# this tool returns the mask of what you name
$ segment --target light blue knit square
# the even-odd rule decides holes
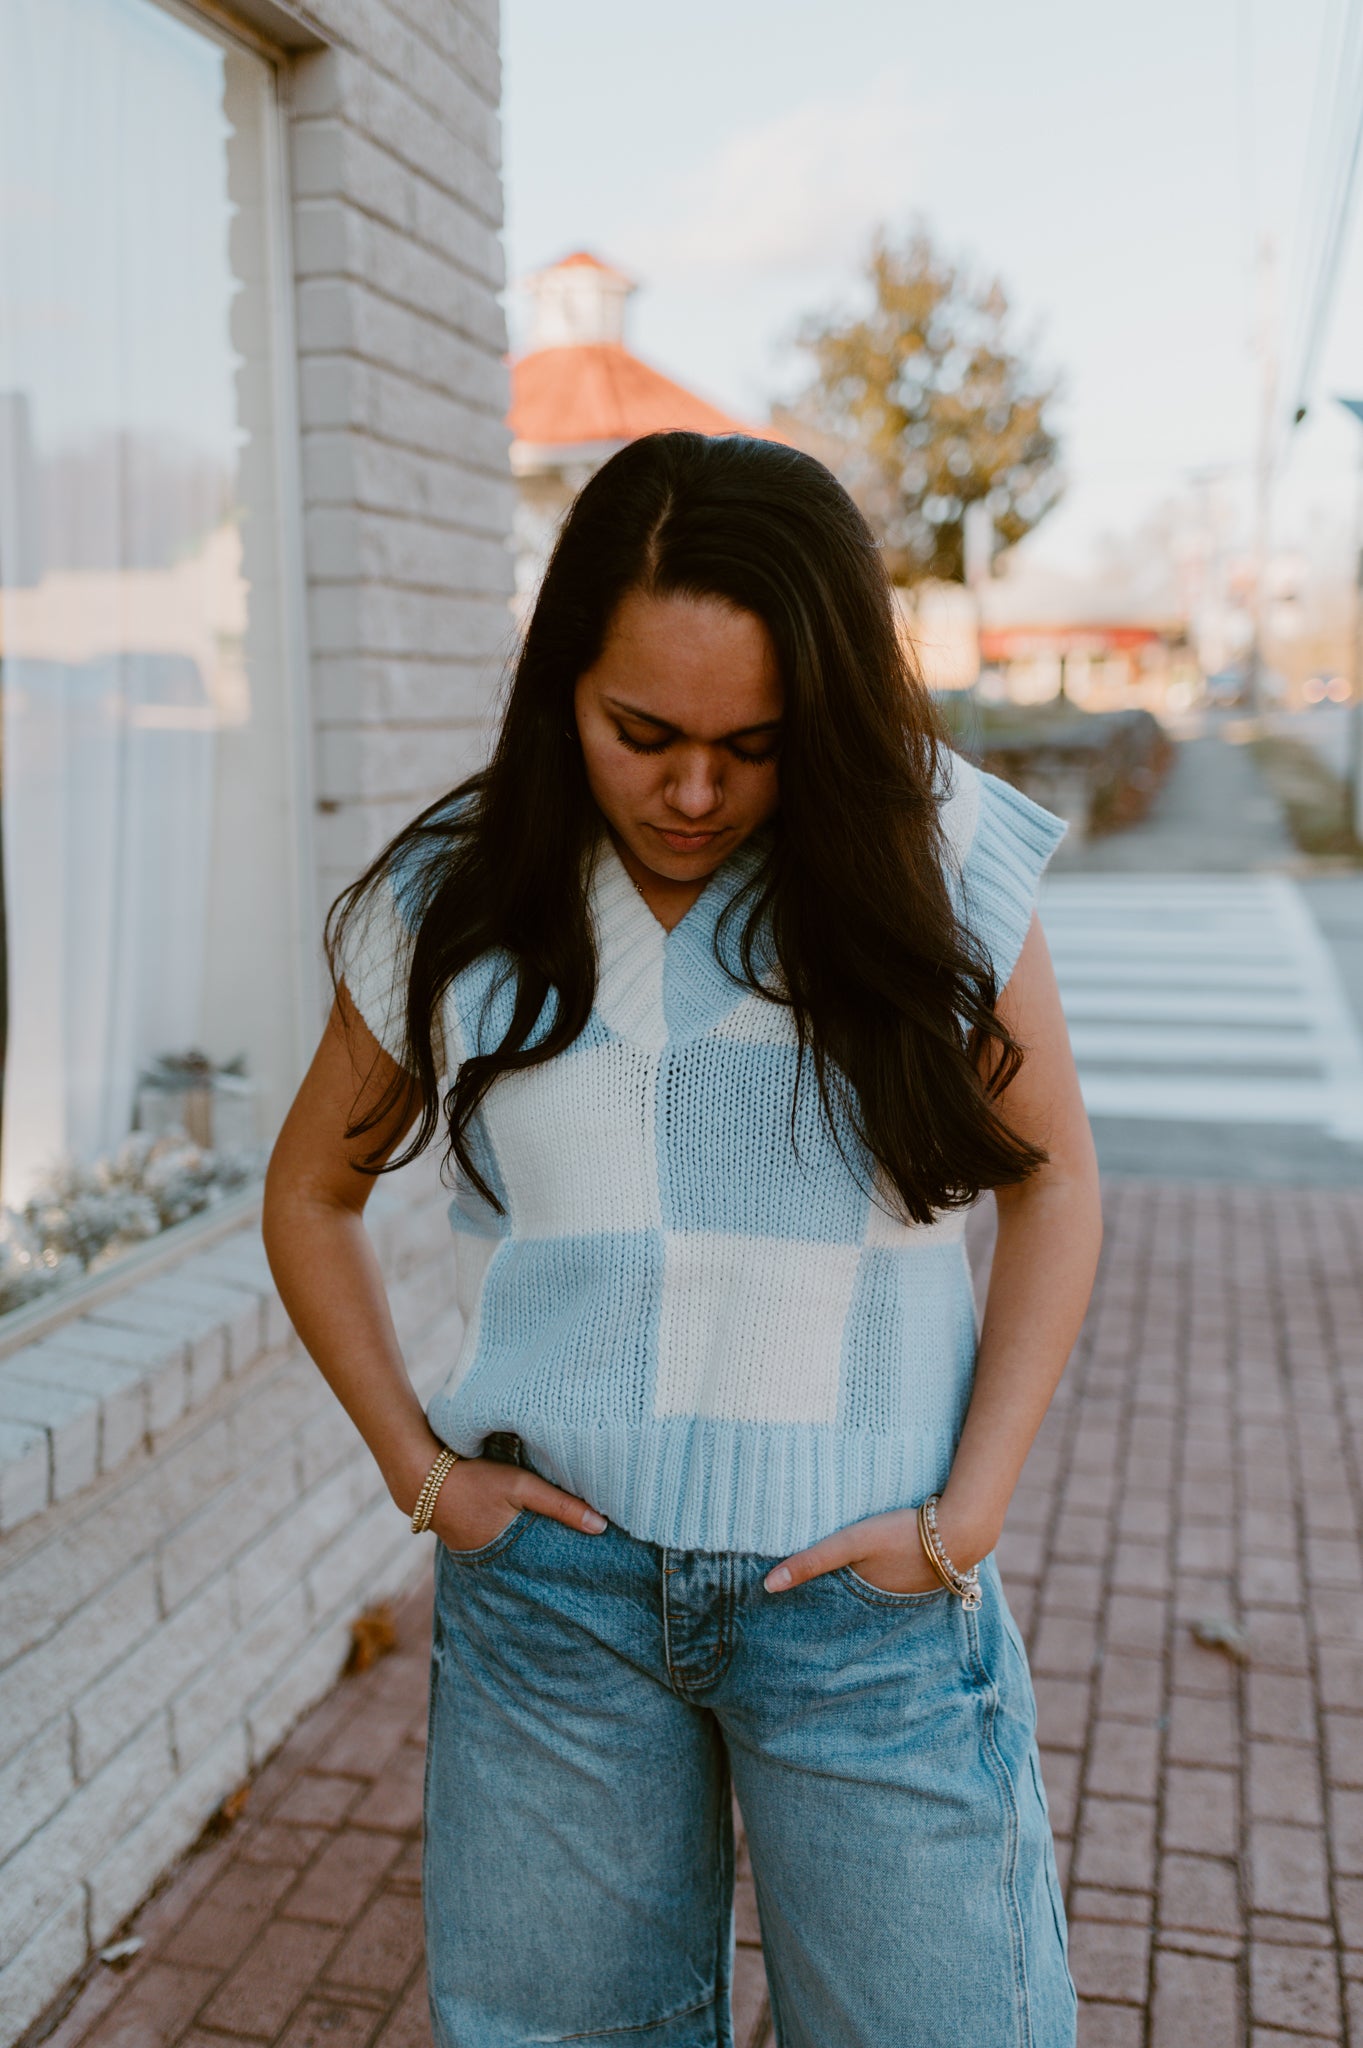
[[[476,961],[458,977],[451,992],[467,1054],[486,1054],[501,1044],[511,1023],[515,1002],[515,979],[503,954],[489,954]],[[578,1039],[574,1041],[575,1049],[606,1042],[610,1034],[594,1010]],[[532,1044],[547,1031],[555,1013],[556,999],[551,995],[545,1000],[528,1042]]]
[[[640,1422],[650,1410],[662,1293],[663,1239],[658,1231],[505,1242],[494,1256],[482,1291],[477,1357],[459,1392],[460,1427],[470,1433],[520,1428],[532,1441],[536,1426],[546,1413],[569,1414],[580,1427]]]
[[[970,1385],[954,1362],[974,1357],[975,1335],[973,1290],[962,1242],[947,1242],[906,1250],[864,1250],[843,1334],[838,1422],[846,1430],[899,1433],[913,1427],[955,1433],[962,1419]]]
[[[657,1111],[663,1221],[667,1230],[749,1235],[753,1237],[861,1244],[870,1196],[846,1168],[819,1104],[812,1068],[807,1063],[792,1129],[791,1108],[798,1056],[792,1048],[710,1037],[665,1053],[658,1080]]]

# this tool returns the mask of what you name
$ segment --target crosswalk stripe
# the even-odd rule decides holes
[[[1291,1123],[1317,1126],[1337,1137],[1363,1141],[1363,1042],[1327,946],[1301,892],[1287,876],[1060,875],[1046,879],[1040,913],[1055,964],[1087,1106],[1093,1115],[1182,1121]]]
[[[1307,1071],[1315,1071],[1314,1042],[1305,1026],[1253,1031],[1225,1027],[1223,1023],[1167,1024],[1162,1021],[1139,1026],[1071,1024],[1070,1038],[1077,1059],[1094,1066],[1114,1064],[1163,1067],[1264,1064],[1270,1071],[1285,1064]]]

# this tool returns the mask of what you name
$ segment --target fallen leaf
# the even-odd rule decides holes
[[[251,1788],[249,1779],[240,1785],[222,1801],[205,1826],[204,1834],[211,1839],[215,1839],[226,1833],[242,1815],[248,1803]]]
[[[219,1810],[224,1820],[229,1823],[234,1822],[241,1817],[249,1801],[251,1787],[249,1781],[245,1781],[224,1799]]]
[[[345,1668],[347,1675],[367,1670],[382,1657],[392,1652],[397,1647],[397,1633],[393,1610],[389,1604],[382,1603],[360,1614],[350,1623],[351,1647]]]

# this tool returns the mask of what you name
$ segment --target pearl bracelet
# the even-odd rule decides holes
[[[983,1604],[977,1564],[964,1573],[953,1565],[944,1548],[937,1528],[936,1509],[941,1495],[928,1496],[917,1511],[918,1532],[925,1557],[943,1586],[958,1596],[967,1611],[977,1611]]]
[[[450,1471],[460,1456],[445,1446],[433,1461],[419,1493],[411,1518],[412,1533],[422,1534],[430,1528],[439,1492]]]

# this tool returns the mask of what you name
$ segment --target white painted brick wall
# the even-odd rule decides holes
[[[17,1953],[10,1964],[0,1972],[0,2041],[16,2042],[50,2002],[50,1987],[62,1987],[80,1970],[88,1954],[88,1894],[84,1883],[73,1886],[59,1907]]]
[[[359,1609],[409,1582],[429,1553],[392,1506],[353,1428],[292,1335],[251,1224],[95,1306],[0,1364],[0,2044],[28,2029],[201,1829],[213,1811],[335,1680]],[[288,76],[299,405],[313,722],[318,910],[413,812],[476,766],[485,748],[489,702],[509,650],[510,522],[500,227],[498,12],[494,0],[311,0],[312,16],[344,46],[294,60]],[[433,1157],[380,1187],[367,1212],[415,1384],[427,1396],[451,1364],[462,1333],[458,1272]]]
[[[0,1546],[0,2011],[40,2012],[66,1978],[41,1979],[44,1956],[70,1976],[69,1892],[83,1886],[88,1942],[101,1943],[198,1832],[215,1807],[335,1679],[348,1647],[348,1621],[374,1598],[400,1589],[423,1565],[430,1545],[413,1539],[344,1413],[294,1338],[233,1360],[234,1372],[203,1388],[177,1422],[73,1497],[51,1503]],[[427,1394],[453,1361],[464,1323],[455,1299],[459,1275],[432,1163],[421,1162],[402,1191],[390,1184],[373,1198],[397,1327],[417,1385]],[[245,1286],[260,1280],[259,1247],[249,1232],[203,1256]],[[218,1281],[220,1312],[241,1319],[242,1289]],[[15,1988],[15,1972],[38,1973],[46,1991],[38,2004]],[[212,1291],[208,1280],[179,1282],[197,1302]]]
[[[75,1788],[70,1719],[63,1715],[52,1719],[33,1740],[23,1746],[0,1771],[0,1858],[5,1858],[46,1823],[70,1797]]]
[[[35,1425],[0,1421],[0,1535],[39,1512],[48,1502],[51,1490],[49,1438],[45,1430]]]
[[[0,1367],[0,1420],[43,1428],[48,1436],[51,1497],[59,1502],[90,1485],[98,1468],[99,1432],[99,1399],[57,1384],[45,1384],[21,1377],[5,1367]]]
[[[79,1392],[98,1405],[99,1471],[106,1472],[118,1468],[146,1436],[148,1408],[145,1373],[139,1365],[125,1361],[114,1361],[64,1350],[58,1340],[24,1349],[10,1364],[10,1378]]]
[[[162,1794],[89,1870],[86,1879],[89,1942],[95,1949],[108,1942],[122,1921],[133,1912],[169,1864],[190,1847],[202,1830],[203,1816],[216,1810],[228,1793],[242,1782],[250,1763],[246,1729],[235,1724],[188,1769],[179,1771]]]

